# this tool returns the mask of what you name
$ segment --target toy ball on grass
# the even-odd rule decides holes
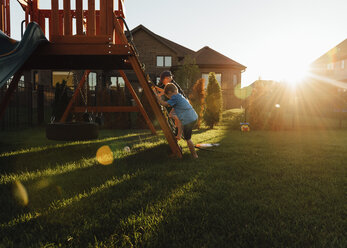
[[[124,152],[129,153],[131,151],[129,146],[125,146],[123,149]]]

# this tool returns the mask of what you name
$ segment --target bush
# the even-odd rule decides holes
[[[283,128],[284,124],[283,112],[285,108],[288,113],[288,104],[287,93],[285,87],[279,83],[275,83],[271,84],[255,84],[251,95],[247,101],[246,110],[246,117],[252,129],[264,129],[279,130]]]
[[[216,79],[215,73],[211,72],[209,75],[209,82],[207,87],[206,106],[206,110],[203,116],[205,122],[207,126],[211,128],[219,122],[220,120],[222,109],[222,98],[221,89],[219,84]]]
[[[203,117],[204,110],[205,106],[205,97],[206,93],[204,87],[205,80],[201,78],[202,79],[197,80],[192,89],[192,91],[190,95],[189,94],[189,99],[191,104],[198,115],[198,121],[196,127],[199,128],[200,128],[201,120]]]

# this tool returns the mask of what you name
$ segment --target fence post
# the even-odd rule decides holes
[[[44,86],[42,85],[38,85],[37,92],[37,120],[39,125],[41,125],[44,121]]]
[[[32,81],[31,72],[30,70],[26,70],[24,73],[24,82],[27,95],[27,120],[28,126],[32,126]]]

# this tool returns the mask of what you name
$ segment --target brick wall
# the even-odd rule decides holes
[[[220,73],[221,75],[221,85],[223,101],[223,108],[225,109],[236,108],[240,107],[241,101],[237,98],[235,97],[234,90],[235,86],[241,83],[241,72],[240,70],[224,68],[216,68],[210,67],[212,68],[200,68],[201,75],[202,74],[203,74],[211,72]],[[233,75],[236,75],[237,79],[236,85],[234,82],[233,79]],[[204,83],[208,84],[208,81]]]
[[[169,67],[157,67],[156,62],[156,56],[172,56],[172,66],[178,65],[178,59],[176,53],[172,50],[167,47],[144,31],[139,29],[133,36],[136,47],[139,53],[140,62],[145,64],[145,72],[151,76],[152,80],[155,80],[155,77],[159,76],[162,71],[171,69]]]

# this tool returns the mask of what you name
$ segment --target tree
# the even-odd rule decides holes
[[[187,95],[189,94],[190,90],[193,85],[198,79],[200,76],[200,72],[199,68],[196,64],[196,62],[194,58],[193,58],[189,55],[187,55],[184,59],[184,61],[177,71],[174,72],[175,79],[177,82],[183,89]]]
[[[201,78],[202,79],[197,80],[192,89],[192,91],[189,97],[191,104],[195,110],[198,115],[197,129],[198,128],[200,128],[201,120],[203,117],[204,108],[205,102],[205,96],[206,94],[204,86],[205,80]]]
[[[211,128],[220,121],[220,118],[222,110],[222,97],[220,85],[216,79],[215,73],[211,72],[209,75],[209,82],[207,87],[206,106],[206,110],[203,117],[206,124]]]

